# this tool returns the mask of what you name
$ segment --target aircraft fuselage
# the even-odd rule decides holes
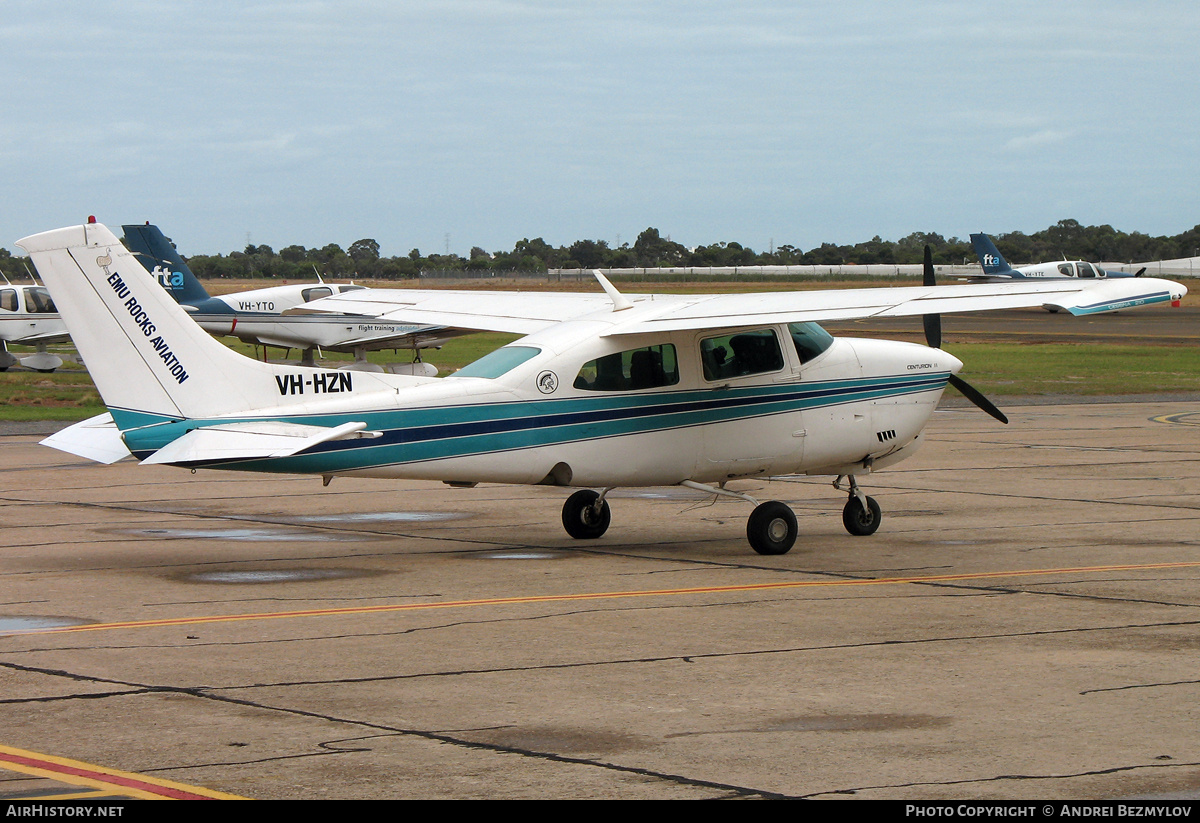
[[[398,393],[381,392],[359,374],[271,377],[281,402],[296,403],[294,410],[276,409],[276,420],[331,427],[355,421],[380,434],[375,439],[332,441],[298,456],[225,462],[205,461],[205,465],[247,470],[441,480],[458,483],[489,482],[580,486],[673,485],[683,481],[718,482],[735,478],[797,473],[854,474],[893,464],[911,453],[951,374],[962,364],[943,351],[907,343],[829,337],[811,324],[764,326],[723,334],[676,332],[670,334],[602,337],[603,323],[575,320],[522,339],[498,351],[494,366],[480,360],[479,376],[454,376],[406,388]],[[112,412],[134,454],[143,458],[204,421],[180,423],[125,420],[118,409]],[[795,330],[812,332],[821,351],[797,347]]]

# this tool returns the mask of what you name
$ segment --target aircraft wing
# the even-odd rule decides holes
[[[4,332],[0,332],[0,339],[16,345],[33,346],[42,344],[63,343],[72,342],[69,333],[62,331],[54,332],[38,332],[27,334],[14,338],[7,337]]]
[[[609,334],[639,334],[648,332],[737,327],[758,324],[846,320],[1050,306],[1081,315],[1109,312],[1131,307],[1180,300],[1188,291],[1183,285],[1167,280],[1129,278],[1124,280],[1015,282],[990,284],[784,292],[702,296],[666,305],[656,315],[614,328]]]
[[[381,320],[468,330],[530,334],[557,323],[611,307],[611,300],[603,294],[502,291],[375,289],[364,289],[324,298],[287,310],[283,314],[318,313],[337,313],[366,315]]]
[[[1180,299],[1188,289],[1172,281],[1143,278],[1119,280],[1077,280],[1063,279],[962,285],[897,287],[707,295],[617,295],[632,309],[626,322],[615,325],[608,335],[714,328],[809,321],[831,321],[1049,306],[1078,314],[1091,314]],[[390,321],[444,326],[449,328],[529,334],[558,323],[591,314],[613,313],[615,300],[605,294],[519,292],[369,289],[317,300],[288,312],[339,312],[370,315]]]

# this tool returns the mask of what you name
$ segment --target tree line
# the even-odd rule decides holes
[[[381,257],[379,244],[371,238],[357,240],[344,250],[334,242],[317,249],[292,244],[277,251],[266,245],[251,245],[228,254],[195,255],[186,260],[200,278],[253,278],[306,279],[316,272],[330,278],[409,279],[428,271],[544,272],[549,269],[713,267],[781,265],[920,264],[925,246],[930,245],[936,264],[958,264],[978,262],[969,240],[917,231],[895,242],[876,238],[848,246],[826,243],[805,251],[789,244],[759,252],[735,242],[720,242],[689,249],[650,227],[639,234],[635,242],[612,247],[604,240],[578,240],[568,246],[552,246],[540,238],[519,240],[511,250],[490,252],[474,246],[467,257],[454,254],[424,254],[414,247],[406,256]],[[1033,235],[1015,232],[992,236],[999,250],[1012,265],[1066,258],[1116,262],[1139,262],[1200,256],[1200,226],[1170,238],[1118,231],[1108,225],[1085,226],[1069,218]],[[0,248],[0,270],[12,280],[26,276],[21,259]]]

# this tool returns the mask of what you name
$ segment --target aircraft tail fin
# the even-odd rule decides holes
[[[352,374],[305,367],[264,363],[238,354],[210,336],[192,320],[106,226],[92,222],[25,237],[17,243],[27,251],[46,284],[103,399],[121,432],[165,421],[267,414],[278,408],[326,408],[352,401],[348,394],[395,389],[425,380],[397,375]]]
[[[970,234],[972,243],[985,275],[999,277],[1020,277],[1019,273],[1015,271],[1000,253],[989,236],[985,234]]]
[[[195,304],[208,300],[210,296],[171,243],[157,226],[147,222],[143,225],[123,225],[124,242],[128,249],[173,297],[180,303]]]

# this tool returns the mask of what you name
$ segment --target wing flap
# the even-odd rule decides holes
[[[213,425],[193,430],[171,442],[142,461],[143,464],[164,464],[285,457],[298,454],[321,443],[333,440],[381,436],[381,432],[367,432],[365,422],[350,422],[334,427],[324,427],[273,421],[256,421]]]

